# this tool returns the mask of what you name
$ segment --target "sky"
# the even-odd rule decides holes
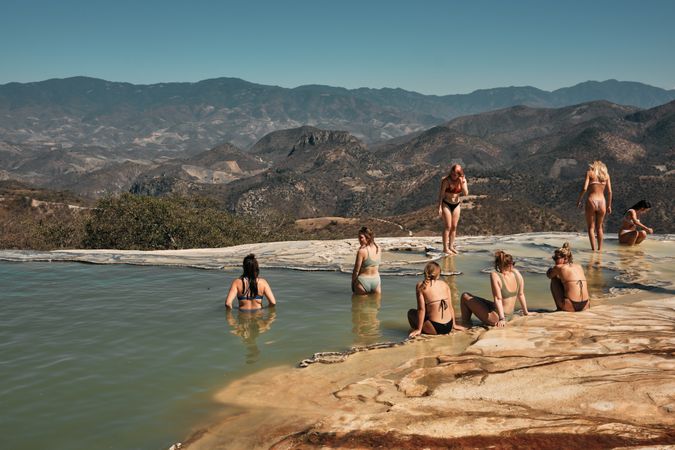
[[[256,83],[293,88],[305,84],[319,84],[343,87],[397,88],[437,95],[468,93],[478,89],[508,86],[532,86],[549,91],[586,81],[614,79],[640,82],[667,89],[675,89],[675,0],[500,1],[372,0],[295,1],[107,0],[0,0],[0,84],[82,76],[139,84],[167,82],[191,82],[220,77],[235,77]]]

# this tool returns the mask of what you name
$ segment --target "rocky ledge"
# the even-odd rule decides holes
[[[390,349],[356,353],[340,364],[315,364],[305,369],[276,368],[263,371],[232,384],[217,395],[224,406],[224,417],[215,425],[198,431],[182,445],[192,448],[459,448],[607,448],[645,446],[665,448],[675,444],[675,297],[647,293],[639,299],[625,297],[581,313],[559,312],[516,318],[504,329],[474,329]]]

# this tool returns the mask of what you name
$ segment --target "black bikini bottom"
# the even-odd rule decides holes
[[[442,334],[447,334],[451,332],[453,327],[453,322],[452,320],[447,323],[440,323],[428,320],[431,323],[435,330],[437,334],[441,335]]]
[[[578,312],[584,310],[589,301],[590,300],[574,301],[573,301],[568,298],[569,302],[571,303],[573,307],[575,312]]]
[[[459,202],[455,203],[451,203],[445,200],[443,200],[443,204],[447,206],[452,213],[460,204]]]

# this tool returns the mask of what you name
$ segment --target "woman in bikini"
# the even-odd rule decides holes
[[[621,244],[634,245],[639,244],[646,239],[647,234],[653,234],[653,229],[642,224],[639,218],[651,208],[651,203],[643,199],[634,205],[625,212],[619,235],[619,241]]]
[[[443,178],[441,183],[438,200],[438,214],[443,220],[444,225],[443,236],[443,252],[449,254],[458,254],[455,245],[456,233],[461,211],[460,204],[460,195],[468,196],[468,189],[467,182],[462,167],[458,164],[454,164],[451,168],[449,174]]]
[[[576,205],[581,208],[583,197],[587,190],[589,191],[585,206],[585,216],[587,224],[589,238],[592,250],[596,251],[596,235],[597,237],[597,250],[601,252],[604,234],[603,223],[606,214],[611,214],[612,208],[612,194],[611,181],[605,164],[600,161],[594,161],[589,167],[586,176],[583,188],[580,194]],[[607,201],[604,195],[605,189],[607,192]]]
[[[417,309],[409,309],[407,316],[412,330],[408,336],[412,338],[421,334],[438,335],[451,333],[452,329],[462,330],[466,329],[456,323],[450,289],[447,283],[440,279],[441,271],[440,267],[437,263],[432,261],[425,266],[424,273],[424,280],[416,284]]]
[[[372,230],[367,227],[362,227],[359,231],[358,238],[360,247],[357,253],[352,276],[352,292],[357,295],[366,295],[372,293],[381,293],[381,282],[378,268],[381,262],[381,251],[379,247],[375,242]]]
[[[231,309],[235,298],[238,300],[238,308],[242,311],[253,311],[262,309],[263,297],[267,298],[269,306],[276,306],[276,300],[271,288],[266,280],[259,277],[259,266],[254,254],[248,254],[243,261],[243,274],[238,278],[232,281],[225,303],[226,308]]]
[[[547,277],[551,280],[550,287],[553,298],[556,305],[556,310],[561,311],[576,312],[585,310],[590,308],[590,299],[586,277],[582,266],[573,263],[573,258],[569,243],[566,242],[562,247],[554,251],[553,259],[556,264],[547,270]]]
[[[500,250],[495,253],[494,266],[495,270],[489,274],[494,302],[465,292],[461,295],[460,302],[463,326],[471,327],[471,318],[474,313],[487,326],[505,327],[506,323],[506,315],[511,315],[515,308],[516,299],[519,301],[523,315],[533,314],[528,311],[524,288],[524,280],[521,274],[514,266],[515,264],[511,255]]]

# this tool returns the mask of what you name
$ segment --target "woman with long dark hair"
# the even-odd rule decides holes
[[[238,301],[238,308],[241,310],[260,310],[263,306],[263,297],[267,298],[269,307],[276,305],[276,300],[271,288],[266,280],[259,277],[259,266],[254,254],[248,254],[243,261],[243,272],[240,277],[232,281],[225,303],[226,308],[232,308],[235,297]]]
[[[516,299],[519,301],[523,315],[529,315],[524,289],[524,280],[521,274],[514,266],[515,264],[511,255],[500,250],[495,253],[494,266],[495,270],[490,273],[490,281],[494,302],[465,292],[461,295],[460,302],[463,324],[471,328],[471,318],[474,313],[487,326],[505,327],[506,323],[506,315],[512,314],[515,308]]]
[[[381,293],[381,281],[379,273],[379,266],[381,262],[381,251],[379,247],[375,242],[373,231],[367,227],[362,227],[358,232],[359,249],[357,253],[352,275],[352,292],[357,295],[365,295],[373,293]]]
[[[586,176],[583,188],[578,199],[577,206],[581,208],[583,196],[588,189],[588,195],[585,204],[585,215],[591,249],[596,251],[596,235],[597,237],[597,250],[601,252],[602,248],[604,234],[603,223],[606,214],[611,214],[612,210],[612,193],[611,182],[606,165],[600,161],[595,160],[589,167]],[[607,200],[603,193],[607,190]]]
[[[412,330],[408,336],[412,338],[421,334],[438,335],[450,333],[453,329],[464,330],[462,326],[456,323],[450,288],[446,282],[440,279],[441,273],[441,268],[436,262],[432,261],[425,266],[424,273],[424,279],[416,285],[417,309],[409,309],[407,316]]]
[[[620,244],[635,245],[639,244],[646,239],[647,234],[653,234],[653,229],[641,223],[640,217],[648,211],[652,207],[651,203],[643,199],[642,199],[626,211],[624,215],[623,220],[618,236]]]
[[[461,209],[460,204],[460,195],[468,196],[468,185],[462,167],[458,164],[454,164],[451,168],[449,174],[442,179],[438,199],[438,214],[442,218],[444,226],[443,235],[443,252],[449,254],[458,254],[455,244],[458,223],[460,218]]]

